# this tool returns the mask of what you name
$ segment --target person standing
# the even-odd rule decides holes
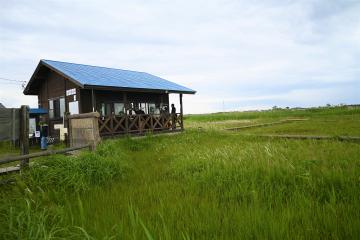
[[[176,113],[176,109],[174,104],[171,104],[171,109],[172,125],[172,129],[176,129],[176,117],[177,119]]]
[[[48,129],[48,125],[46,123],[42,123],[44,124],[41,124],[40,129],[41,143],[40,141],[41,146],[41,150],[47,150],[47,145]]]

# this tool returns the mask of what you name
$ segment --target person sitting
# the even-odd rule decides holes
[[[145,112],[143,110],[139,109],[140,110],[135,110],[135,113],[138,115],[145,114]]]

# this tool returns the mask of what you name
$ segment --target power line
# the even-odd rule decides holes
[[[27,81],[24,81],[11,79],[0,77],[0,80],[6,81],[13,82],[23,83]]]
[[[26,83],[26,81],[17,80],[11,79],[0,77],[0,83],[3,84],[17,85],[21,85],[22,89],[25,89]]]

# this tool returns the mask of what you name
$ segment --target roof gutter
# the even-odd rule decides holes
[[[87,89],[107,90],[120,91],[136,92],[161,93],[169,93],[188,94],[194,94],[197,92],[195,91],[179,91],[175,90],[159,89],[140,88],[132,88],[120,87],[110,86],[92,85],[84,85],[84,88]]]

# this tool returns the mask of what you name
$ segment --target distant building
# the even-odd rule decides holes
[[[0,104],[0,108],[6,108],[1,102]]]

